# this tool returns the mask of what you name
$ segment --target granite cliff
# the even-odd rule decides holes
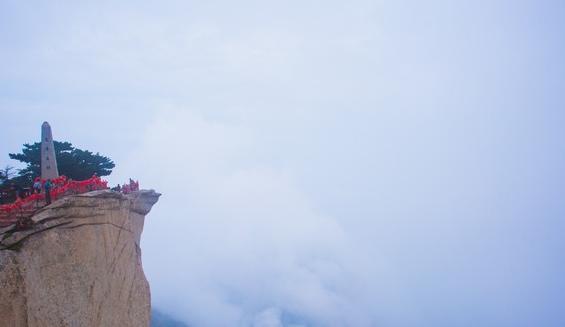
[[[32,216],[33,226],[23,230],[16,230],[14,225],[0,229],[0,326],[27,327],[69,326],[73,327],[96,326],[150,326],[150,290],[141,265],[140,236],[143,230],[144,218],[158,200],[160,193],[144,190],[127,195],[106,190],[65,197],[38,211]]]

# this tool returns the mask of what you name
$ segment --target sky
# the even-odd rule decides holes
[[[539,0],[441,1],[363,1],[220,1],[5,1],[0,2],[0,113],[2,118],[0,166],[17,165],[6,154],[20,151],[22,144],[39,141],[41,122],[50,121],[55,138],[111,157],[118,165],[108,180],[114,185],[133,178],[163,194],[147,218],[141,244],[144,269],[151,286],[153,306],[193,326],[406,326],[565,326],[565,279],[565,200],[565,88],[565,4],[560,1]]]

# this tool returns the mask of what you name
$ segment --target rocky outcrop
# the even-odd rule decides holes
[[[126,195],[107,190],[66,197],[40,210],[32,217],[33,226],[25,230],[16,230],[14,226],[0,229],[0,326],[28,327],[63,326],[79,327],[90,326],[149,326],[150,316],[150,290],[141,266],[140,238],[145,216],[161,195],[153,191],[141,191]]]

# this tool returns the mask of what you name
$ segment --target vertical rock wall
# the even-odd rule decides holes
[[[150,290],[141,265],[140,236],[143,228],[144,218],[160,195],[153,191],[141,191],[128,195],[104,190],[64,198],[37,212],[32,218],[35,223],[33,228],[23,231],[16,231],[11,227],[0,229],[0,326],[60,327],[65,326],[81,327],[90,326],[149,326],[150,316]]]

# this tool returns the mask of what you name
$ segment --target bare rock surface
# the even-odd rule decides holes
[[[27,230],[15,230],[13,226],[0,229],[0,326],[29,327],[70,326],[74,327],[97,326],[150,326],[150,290],[141,265],[140,237],[146,215],[161,195],[152,190],[144,190],[125,195],[115,192],[104,190],[66,197],[38,211],[32,218],[34,225]]]

